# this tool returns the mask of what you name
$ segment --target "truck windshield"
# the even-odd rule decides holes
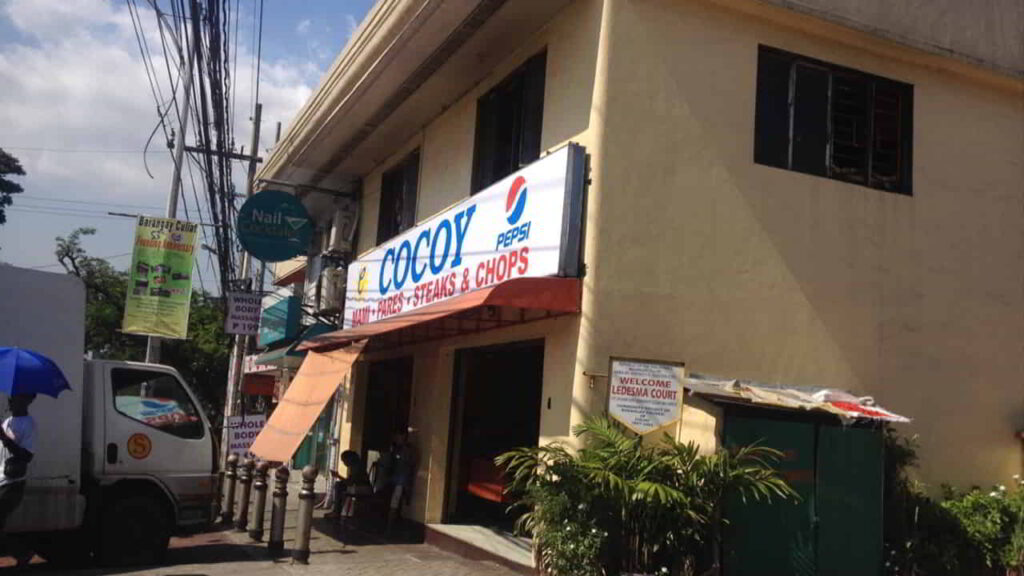
[[[177,378],[167,373],[134,369],[116,368],[111,371],[114,405],[118,412],[127,417],[179,437],[189,439],[198,439],[203,437],[203,425],[197,409]]]

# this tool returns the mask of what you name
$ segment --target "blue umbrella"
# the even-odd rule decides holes
[[[52,360],[43,355],[33,351],[14,347],[0,347],[0,393],[5,393],[9,395],[26,394],[43,394],[56,398],[62,391],[70,389],[70,385],[60,369]]]

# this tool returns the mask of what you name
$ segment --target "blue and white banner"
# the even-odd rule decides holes
[[[480,192],[364,254],[349,266],[347,280],[344,328],[368,324],[516,278],[578,274],[579,242],[583,179],[583,148],[569,144],[499,181]]]

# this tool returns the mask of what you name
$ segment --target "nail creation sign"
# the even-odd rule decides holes
[[[314,227],[307,211],[299,199],[292,195],[278,190],[264,190],[247,199],[239,210],[237,218],[237,227],[238,239],[244,250],[255,258],[265,262],[280,262],[305,253],[309,250]]]

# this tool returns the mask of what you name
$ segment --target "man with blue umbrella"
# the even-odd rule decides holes
[[[28,411],[29,406],[35,398],[35,394],[16,394],[9,397],[10,416],[0,425],[0,478],[0,533],[2,533],[8,517],[20,504],[24,496],[25,482],[29,464],[34,457],[33,446],[36,433],[36,423]],[[19,547],[16,541],[8,541],[8,547],[20,566],[26,563],[32,558],[32,553]]]
[[[59,367],[50,359],[34,351],[9,347],[0,347],[0,392],[10,395],[8,403],[10,414],[0,425],[0,534],[3,534],[7,519],[20,504],[24,495],[28,467],[34,457],[34,441],[36,434],[36,423],[27,410],[39,392],[55,398],[70,387]],[[7,539],[8,552],[14,556],[20,565],[26,564],[32,557],[32,553],[20,546],[18,542]]]

